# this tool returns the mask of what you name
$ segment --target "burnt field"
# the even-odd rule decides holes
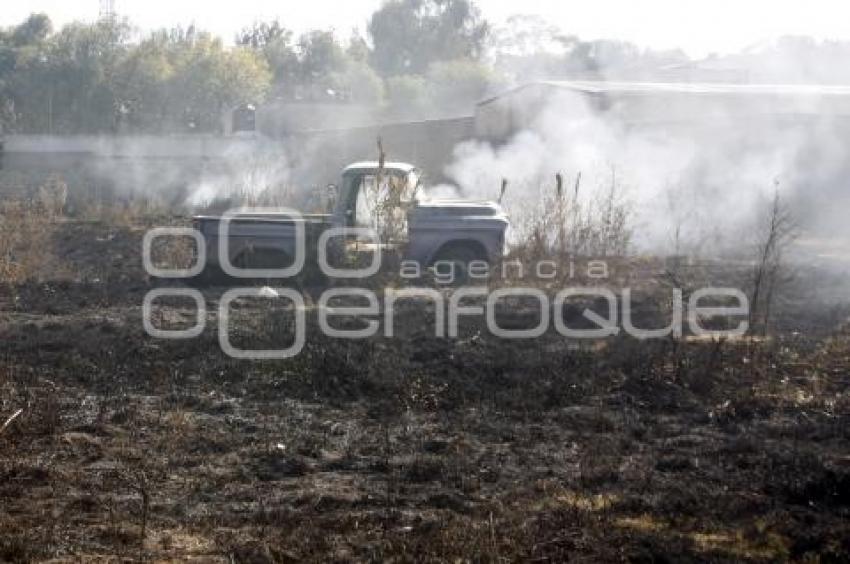
[[[328,339],[311,329],[303,353],[285,361],[234,360],[221,353],[213,321],[221,290],[205,289],[210,321],[200,337],[183,341],[152,339],[142,330],[141,303],[152,284],[141,271],[141,228],[105,222],[62,222],[44,244],[57,268],[40,281],[4,285],[0,302],[0,424],[22,409],[0,432],[0,561],[191,560],[202,562],[395,561],[761,561],[796,560],[835,562],[850,559],[850,334],[843,324],[848,312],[835,307],[810,320],[791,316],[772,337],[731,341],[613,339],[580,347],[551,332],[530,341],[496,339],[472,319],[457,339],[435,338],[429,309],[411,306],[398,311],[396,337],[351,341]],[[282,325],[267,305],[245,302],[233,306],[240,338],[246,345],[267,342]],[[184,304],[167,302],[158,309],[160,321],[191,324],[195,312]]]

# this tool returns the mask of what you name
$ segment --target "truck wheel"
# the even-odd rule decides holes
[[[442,265],[450,264],[455,279],[448,285],[459,286],[475,284],[481,282],[481,278],[471,278],[469,274],[469,264],[474,261],[482,261],[489,262],[480,252],[469,246],[455,246],[441,251],[431,265],[437,267],[438,271],[435,273],[439,281],[440,274],[444,275],[450,268]]]

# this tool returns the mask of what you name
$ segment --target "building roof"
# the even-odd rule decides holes
[[[687,83],[631,82],[584,81],[537,81],[516,87],[478,102],[479,107],[528,88],[537,87],[555,88],[588,94],[612,94],[621,95],[644,94],[718,95],[742,95],[751,96],[755,95],[823,97],[850,96],[850,85],[771,84]]]

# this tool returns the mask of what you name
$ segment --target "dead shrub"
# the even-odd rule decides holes
[[[589,256],[600,257],[623,256],[628,253],[632,235],[632,228],[630,224],[631,211],[628,202],[623,199],[621,187],[613,171],[610,182],[607,186],[602,186],[589,198],[583,198],[580,192],[581,184],[581,173],[577,174],[572,189],[565,188],[563,176],[559,173],[555,175],[554,191],[549,192],[543,184],[538,189],[539,196],[535,205],[528,206],[527,193],[521,202],[505,205],[511,215],[515,252],[533,259],[557,256],[564,257]]]
[[[281,207],[298,208],[293,187],[286,185],[271,185],[258,189],[254,186],[245,184],[236,186],[233,190],[226,195],[221,195],[198,202],[194,207],[195,212],[202,215],[214,215],[221,214],[230,210],[246,207],[266,207],[270,208]],[[314,202],[307,202],[311,209],[318,205]]]
[[[31,280],[39,280],[51,261],[49,245],[55,226],[51,214],[39,204],[31,201],[21,200],[9,200],[0,203],[0,282],[11,285],[19,284]]]
[[[112,226],[134,227],[154,224],[162,221],[162,218],[174,216],[175,210],[164,201],[154,196],[149,197],[109,201],[93,198],[84,199],[77,202],[73,215],[76,218],[87,222],[100,223]]]
[[[194,240],[190,237],[186,236],[157,237],[153,240],[151,251],[151,260],[156,267],[162,269],[183,269],[190,268],[194,263],[197,250]]]
[[[766,335],[770,326],[772,309],[782,289],[792,278],[784,259],[788,246],[795,240],[797,233],[796,224],[786,204],[782,200],[777,186],[774,195],[762,224],[758,226],[755,258],[751,280],[749,325],[752,332],[758,331],[762,336]]]
[[[61,176],[53,174],[49,176],[46,181],[38,190],[34,202],[37,208],[44,213],[47,217],[54,218],[61,217],[64,213],[68,192],[67,186]]]

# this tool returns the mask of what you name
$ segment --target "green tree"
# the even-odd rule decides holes
[[[115,88],[124,124],[135,130],[159,131],[169,129],[169,125],[172,121],[176,97],[171,86],[177,71],[170,41],[168,34],[160,33],[146,39],[128,53],[121,63],[116,74]]]
[[[93,24],[75,23],[67,25],[47,40],[45,49],[39,51],[38,60],[27,60],[27,71],[21,72],[16,86],[15,103],[28,118],[29,125],[55,132],[74,133],[111,130],[115,126],[118,107],[113,88],[116,69],[125,51],[129,28],[125,21],[102,21]]]
[[[371,51],[365,38],[355,29],[350,37],[346,53],[351,60],[368,64]]]
[[[12,29],[8,34],[8,41],[13,45],[19,47],[42,43],[49,37],[53,30],[52,22],[47,14],[41,13],[36,13],[30,15],[25,21]]]
[[[480,56],[489,28],[487,22],[483,20],[478,9],[471,0],[390,0],[373,14],[368,25],[368,31],[374,45],[372,61],[377,71],[385,76],[424,73],[432,62],[469,58],[474,60]]]
[[[348,61],[343,70],[330,74],[328,83],[331,89],[339,93],[341,99],[348,100],[357,103],[369,105],[377,105],[383,102],[384,94],[384,85],[382,80],[367,63],[355,61]]]
[[[329,99],[370,104],[380,103],[383,98],[383,82],[368,64],[369,48],[364,39],[355,32],[346,46],[339,42],[332,31],[314,30],[303,34],[293,42],[293,34],[275,21],[270,23],[257,23],[241,32],[237,37],[238,43],[261,55],[267,62],[273,74],[273,93],[276,98],[289,99]]]
[[[336,41],[333,32],[315,30],[301,36],[298,44],[299,52],[299,71],[300,77],[305,83],[318,82],[332,73],[343,70],[347,62],[347,57],[341,45]]]
[[[292,32],[282,27],[277,19],[271,22],[258,22],[249,27],[245,28],[236,35],[236,43],[244,47],[262,50],[270,44],[282,38],[291,37]]]
[[[443,112],[467,112],[471,106],[482,98],[498,82],[492,70],[484,64],[471,60],[437,61],[429,67],[426,77],[431,102],[435,108]]]
[[[425,78],[419,75],[401,75],[386,78],[386,93],[388,108],[393,115],[400,118],[425,115],[430,109],[430,100]]]
[[[37,97],[43,103],[43,97],[37,89],[34,75],[47,75],[47,37],[51,34],[52,26],[48,17],[43,14],[33,14],[20,25],[0,30],[0,124],[6,130],[18,130],[26,128],[22,112],[22,104],[28,103],[33,104]]]
[[[189,43],[179,43],[173,47],[172,57],[174,68],[173,79],[169,81],[170,97],[181,104],[181,110],[174,112],[178,121],[193,130],[204,131],[215,131],[220,128],[222,115],[225,110],[241,104],[262,101],[269,88],[272,74],[266,61],[254,51],[240,47],[229,50],[224,49],[221,41],[205,33],[201,33]]]

